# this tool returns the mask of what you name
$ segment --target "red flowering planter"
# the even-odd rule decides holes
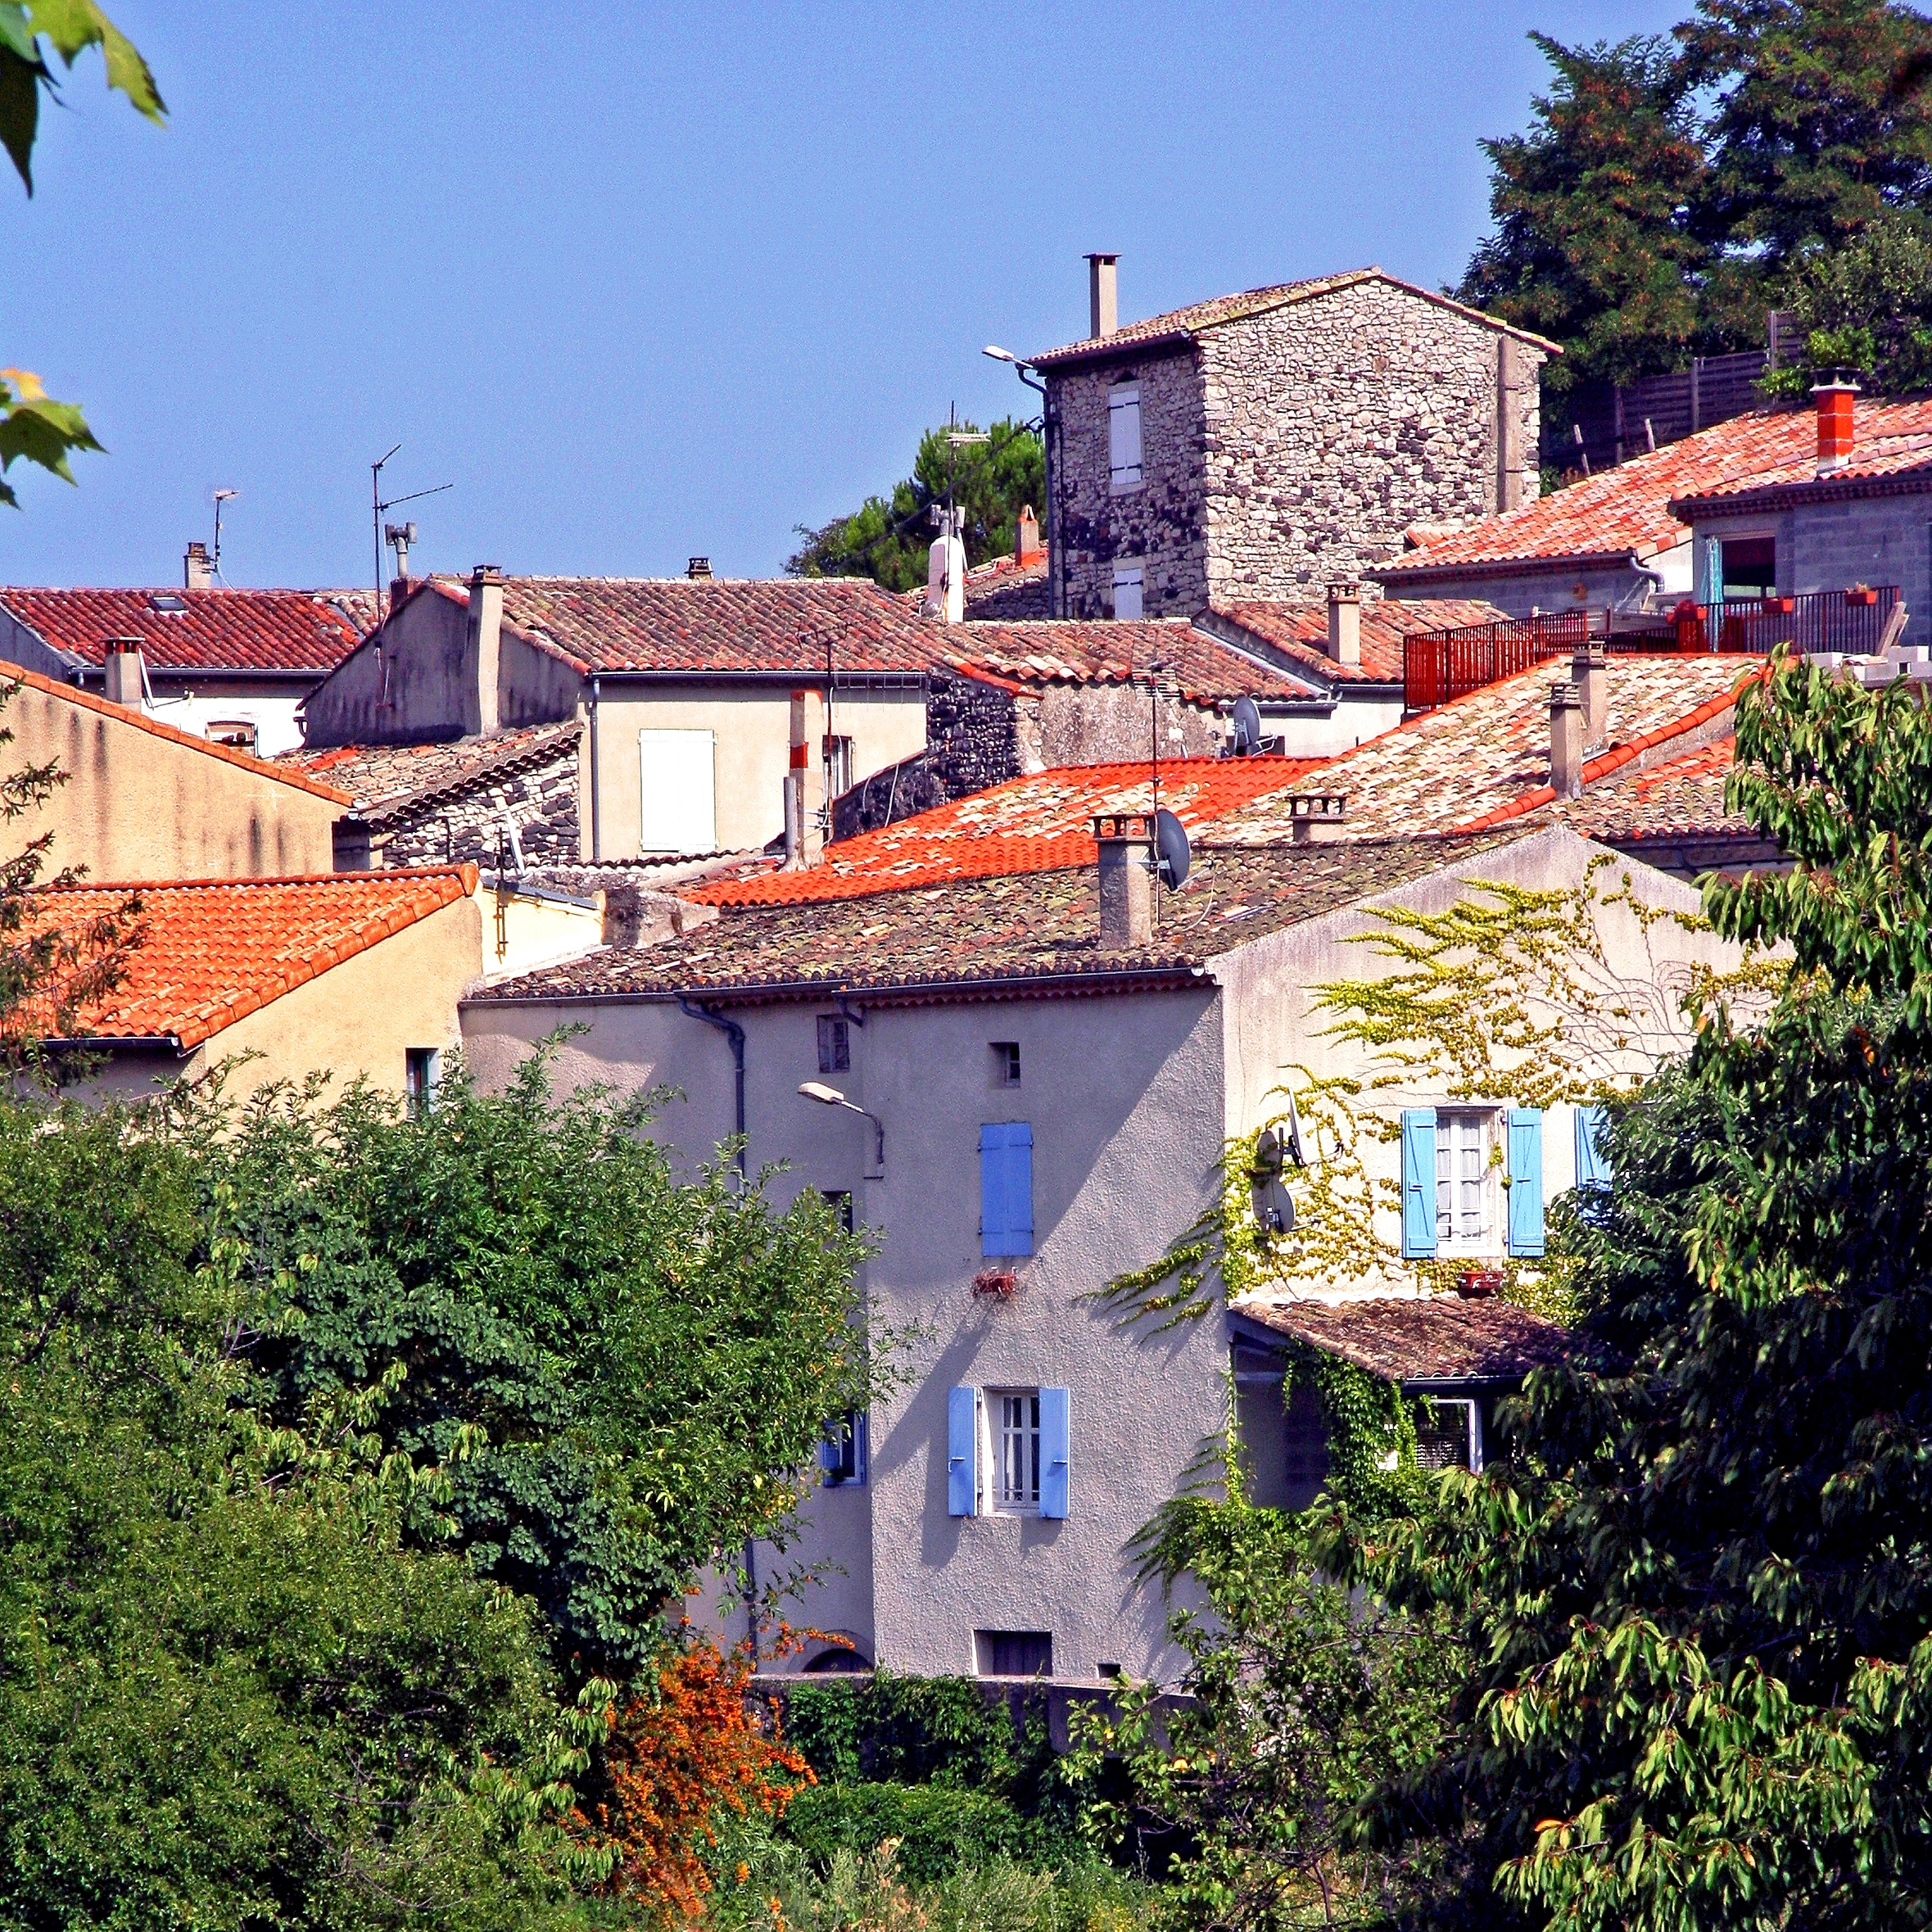
[[[1464,1298],[1489,1298],[1500,1293],[1505,1283],[1505,1275],[1500,1269],[1469,1269],[1461,1272],[1456,1278],[1457,1292]]]
[[[971,1285],[974,1296],[989,1296],[1002,1301],[1010,1297],[1016,1287],[1016,1278],[1014,1271],[998,1269],[986,1269],[975,1274]]]
[[[1878,600],[1878,591],[1874,588],[1859,587],[1846,590],[1845,597],[1848,605],[1875,606]]]

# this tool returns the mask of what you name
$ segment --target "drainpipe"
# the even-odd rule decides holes
[[[699,1020],[726,1033],[730,1043],[735,1062],[735,1131],[738,1142],[736,1162],[742,1184],[746,1174],[745,1034],[740,1024],[695,1002],[682,993],[676,995],[678,1007],[687,1016]]]

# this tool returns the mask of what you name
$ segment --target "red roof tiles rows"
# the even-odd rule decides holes
[[[0,589],[0,605],[49,648],[90,667],[103,666],[106,640],[139,636],[148,665],[157,669],[239,670],[322,674],[333,668],[357,645],[357,633],[342,613],[315,594],[285,590],[7,589]]]
[[[1383,598],[1363,603],[1360,614],[1360,663],[1343,664],[1327,655],[1328,626],[1327,604],[1235,600],[1219,604],[1200,622],[1225,632],[1230,626],[1241,634],[1233,641],[1274,652],[1335,683],[1377,682],[1400,685],[1404,676],[1403,641],[1408,637],[1464,626],[1503,621],[1505,613],[1476,600],[1405,600]]]

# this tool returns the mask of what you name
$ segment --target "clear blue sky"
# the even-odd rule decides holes
[[[565,9],[451,0],[216,6],[198,0],[108,0],[150,60],[172,114],[159,132],[106,93],[89,56],[44,124],[34,201],[0,182],[0,355],[84,405],[111,455],[79,460],[78,491],[26,472],[21,514],[0,509],[0,581],[106,584],[176,581],[185,541],[209,534],[212,487],[238,488],[224,531],[226,574],[238,585],[368,582],[373,572],[368,464],[400,438],[391,490],[456,485],[416,506],[420,568],[663,575],[706,552],[721,574],[776,573],[799,523],[821,523],[907,471],[918,431],[953,403],[983,420],[1031,400],[980,346],[1038,351],[1084,333],[1086,250],[1119,250],[1123,320],[1215,294],[1373,262],[1430,286],[1455,278],[1486,224],[1486,175],[1477,138],[1520,126],[1545,70],[1523,36],[1534,25],[1569,40],[1663,29],[1685,10],[1625,0],[1432,3],[663,7],[590,0]]]

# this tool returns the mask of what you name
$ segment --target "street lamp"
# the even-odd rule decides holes
[[[1053,433],[1055,426],[1047,392],[1043,382],[1027,372],[1037,367],[998,345],[988,345],[982,349],[982,355],[1011,366],[1022,382],[1042,397],[1041,424],[1046,503],[1045,536],[1048,553],[1049,616],[1057,618],[1063,614],[1055,575],[1059,568],[1057,531],[1053,486]]]
[[[884,1127],[879,1117],[848,1100],[841,1091],[820,1082],[808,1081],[801,1084],[797,1090],[799,1096],[826,1105],[853,1111],[871,1122],[876,1130],[876,1157],[866,1173],[868,1179],[883,1178],[884,1164]]]

